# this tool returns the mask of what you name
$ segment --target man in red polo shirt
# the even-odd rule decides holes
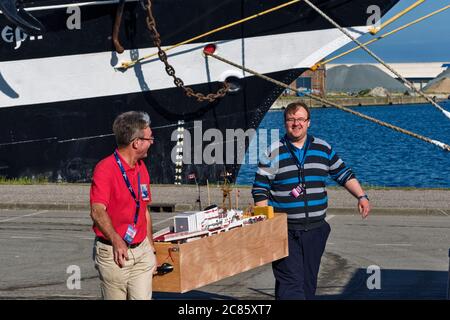
[[[94,223],[93,229],[96,235],[95,248],[95,265],[100,277],[102,295],[104,299],[151,299],[152,293],[152,275],[156,268],[156,263],[152,235],[152,221],[146,205],[151,201],[149,174],[143,160],[154,140],[150,126],[150,119],[147,113],[131,111],[119,115],[114,121],[113,130],[118,147],[113,154],[100,161],[95,168],[90,193],[91,217]]]

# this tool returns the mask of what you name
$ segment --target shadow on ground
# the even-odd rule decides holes
[[[193,290],[183,294],[179,293],[153,292],[153,299],[158,300],[232,300],[237,299],[230,296],[217,294],[197,290]]]
[[[380,275],[380,289],[374,289],[370,290],[367,285],[368,279],[370,284],[375,284],[374,278],[370,278],[374,274],[368,274],[366,269],[357,269],[353,274],[350,280],[344,287],[330,286],[323,284],[318,288],[317,300],[427,300],[442,300],[447,298],[449,272],[441,271],[407,270],[402,270],[382,269]],[[232,300],[238,298],[228,295],[216,294],[199,290],[194,290],[183,294],[154,292],[154,300],[177,300],[181,299],[190,300]],[[250,294],[245,298],[239,298],[244,300],[249,299],[261,300],[261,296],[254,287],[247,290],[255,292],[254,297]],[[264,297],[266,298],[273,299],[273,297]]]
[[[374,273],[368,274],[366,269],[357,269],[348,283],[339,294],[326,294],[327,291],[337,290],[334,288],[329,288],[325,285],[317,289],[324,293],[316,297],[321,300],[342,300],[353,299],[357,300],[362,299],[383,299],[390,300],[397,299],[416,300],[421,299],[438,300],[447,298],[449,276],[448,272],[442,271],[408,270],[402,270],[382,269],[380,275],[380,289],[368,289],[367,281],[372,285],[376,283],[373,278],[370,278]]]

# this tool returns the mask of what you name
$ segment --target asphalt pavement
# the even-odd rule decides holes
[[[329,214],[327,218],[332,228],[319,275],[318,299],[445,299],[447,295],[450,239],[450,217],[444,214],[422,215],[415,211],[408,214],[372,215],[365,221],[355,214]],[[0,299],[100,299],[99,280],[92,259],[93,234],[88,210],[8,209],[0,209],[0,254],[2,258],[0,269]],[[274,281],[270,263],[183,294],[154,292],[154,299],[209,299],[274,300]],[[174,212],[152,213],[155,231],[171,224]],[[81,282],[75,281],[79,274]]]

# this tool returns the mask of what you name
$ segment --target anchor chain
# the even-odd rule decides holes
[[[223,85],[216,93],[210,93],[206,95],[198,92],[194,92],[192,88],[185,86],[183,80],[176,76],[174,67],[169,64],[166,52],[161,48],[161,41],[159,32],[157,31],[155,19],[153,15],[151,6],[152,6],[151,0],[147,0],[147,4],[145,4],[145,8],[147,13],[147,18],[146,20],[148,29],[152,33],[153,43],[157,46],[158,50],[158,56],[160,60],[164,63],[166,72],[170,76],[174,79],[174,84],[178,87],[183,89],[188,97],[193,97],[197,99],[197,101],[202,102],[206,101],[213,102],[217,99],[224,97],[226,95],[230,88],[229,84],[224,80]]]

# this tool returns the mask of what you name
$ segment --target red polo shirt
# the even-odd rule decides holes
[[[95,168],[92,181],[90,193],[90,203],[100,203],[106,205],[106,210],[112,222],[113,227],[120,236],[124,238],[128,225],[133,224],[136,208],[136,203],[127,186],[113,154],[98,162]],[[136,196],[138,193],[138,172],[140,175],[140,209],[136,226],[137,232],[132,243],[138,243],[143,241],[147,235],[147,227],[146,210],[147,204],[151,201],[150,184],[150,179],[148,171],[143,161],[139,161],[132,169],[118,152],[120,159]],[[100,237],[106,238],[94,224],[93,229],[96,235]],[[145,197],[145,189],[147,192],[147,197]]]

